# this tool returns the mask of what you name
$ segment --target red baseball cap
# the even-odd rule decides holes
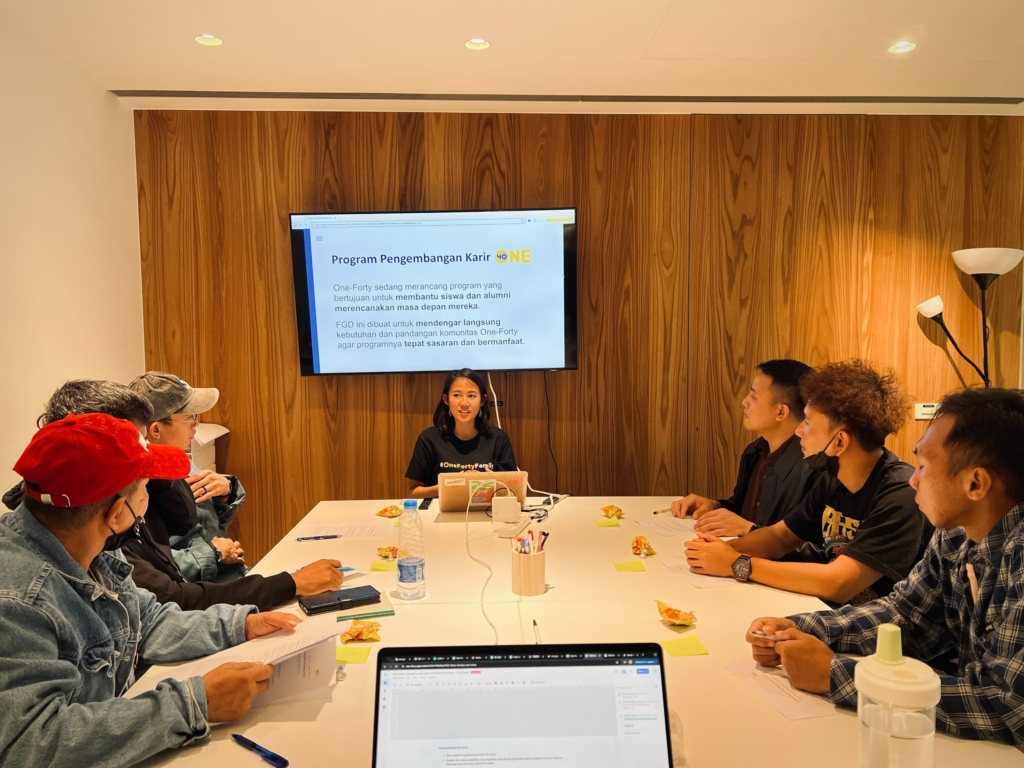
[[[136,427],[129,422],[104,414],[73,415],[47,425],[38,431],[15,465],[13,470],[24,478],[26,493],[39,501],[59,507],[75,507],[87,505],[113,496],[141,478],[176,479],[188,476],[191,464],[183,450],[175,447],[147,444]]]

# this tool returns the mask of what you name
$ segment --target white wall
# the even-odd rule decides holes
[[[126,382],[144,369],[141,278],[132,114],[117,98],[54,58],[29,45],[0,24],[0,492],[18,479],[11,469],[35,430],[35,420],[52,391],[69,378],[105,378]]]

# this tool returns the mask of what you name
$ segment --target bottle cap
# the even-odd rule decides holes
[[[941,694],[941,683],[939,677],[931,667],[919,661],[902,655],[901,634],[900,628],[893,624],[881,624],[878,629],[877,649],[875,654],[860,661],[855,668],[855,686],[859,692],[877,701],[906,709],[923,709],[934,706],[939,702]]]
[[[902,654],[901,639],[901,629],[895,624],[883,624],[878,627],[876,654],[877,661],[884,664],[895,666],[904,664],[905,660]]]
[[[417,500],[413,499],[405,499],[403,505],[403,509],[416,509],[418,506]]]

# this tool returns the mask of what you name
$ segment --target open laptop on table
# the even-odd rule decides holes
[[[511,491],[518,499],[521,507],[525,507],[528,475],[527,471],[503,471],[495,472],[439,473],[438,478],[439,508],[441,512],[465,512],[469,502],[471,511],[487,510],[491,505],[491,500],[494,495],[503,495]]]
[[[656,644],[598,644],[385,648],[378,651],[373,754],[373,768],[460,765],[543,765],[596,768],[669,768],[672,764],[668,714],[661,647]]]

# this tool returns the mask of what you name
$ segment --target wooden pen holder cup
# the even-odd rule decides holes
[[[524,554],[513,551],[512,556],[512,591],[516,594],[522,596],[536,596],[546,593],[545,570],[545,563],[546,551],[530,554]]]

